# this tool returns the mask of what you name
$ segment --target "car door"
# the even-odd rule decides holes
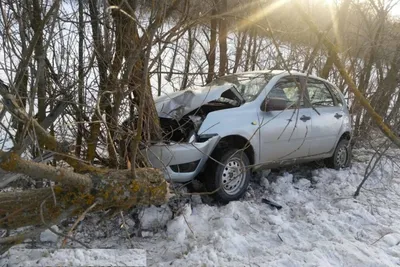
[[[311,105],[314,109],[311,114],[312,119],[310,136],[311,140],[310,151],[310,156],[328,153],[334,148],[343,122],[343,116],[344,114],[341,102],[338,101],[335,96],[327,86],[325,82],[312,78],[308,78],[306,82],[307,93],[307,97]]]
[[[259,119],[260,117],[260,162],[266,164],[288,160],[292,160],[296,158],[308,156],[309,148],[308,133],[311,126],[311,121],[310,108],[304,105],[303,97],[300,88],[300,79],[295,76],[289,76],[280,79],[273,87],[265,99],[266,103],[270,99],[275,98],[286,99],[286,110],[278,110],[264,111],[260,108]]]

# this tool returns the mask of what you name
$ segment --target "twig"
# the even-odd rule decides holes
[[[284,242],[279,233],[277,233],[277,235],[282,242]]]
[[[45,222],[43,214],[43,207],[47,199],[47,198],[41,203],[40,208],[40,217],[43,224],[44,225],[46,226],[48,230],[57,235],[61,237],[64,237],[69,239],[75,242],[76,242],[86,248],[90,249],[90,247],[82,242],[70,236],[58,232],[53,229]]]
[[[386,236],[390,234],[397,233],[395,232],[389,232],[383,235],[378,239],[369,245],[373,245],[379,241]]]
[[[122,220],[122,224],[123,224],[122,226],[124,229],[128,239],[130,243],[132,248],[134,247],[133,243],[127,229],[125,219],[123,213],[123,211],[120,211],[120,213]]]
[[[81,214],[72,226],[70,230],[68,232],[66,236],[70,237],[73,231],[80,221],[82,221],[85,217],[87,213],[95,207],[98,203],[99,202],[95,202]],[[61,248],[65,247],[67,241],[67,237],[64,238]]]

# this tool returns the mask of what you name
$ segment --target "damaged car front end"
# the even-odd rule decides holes
[[[156,99],[156,106],[160,121],[160,125],[163,132],[163,141],[146,148],[143,152],[153,167],[158,168],[164,171],[167,179],[174,182],[186,182],[192,180],[201,172],[209,157],[217,145],[220,139],[219,134],[205,134],[199,133],[200,126],[206,120],[209,113],[220,110],[238,107],[245,102],[243,98],[239,93],[234,84],[225,81],[220,84],[218,82],[204,87],[199,87],[182,91],[175,92]]]

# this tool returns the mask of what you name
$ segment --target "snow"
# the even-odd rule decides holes
[[[49,242],[56,243],[58,240],[59,236],[57,235],[53,232],[48,229],[47,229],[41,233],[40,236],[40,241],[43,242]],[[56,232],[60,232],[58,227],[55,225],[50,228]]]
[[[17,267],[18,266],[30,267],[43,266],[98,266],[96,267],[105,266],[146,266],[146,255],[145,251],[132,249],[124,250],[115,250],[95,249],[91,250],[81,249],[61,249],[57,250],[51,249],[11,249],[9,252],[9,266]]]
[[[146,209],[141,213],[140,218],[141,228],[145,230],[156,230],[165,227],[168,222],[169,221],[170,221],[173,215],[172,212],[168,206],[164,205],[160,207],[158,207],[152,206]]]
[[[363,176],[367,162],[354,162],[353,168],[339,171],[324,168],[310,171],[310,177],[297,173],[282,173],[270,182],[263,176],[260,181],[262,186],[252,184],[256,197],[249,200],[232,202],[225,206],[211,206],[204,204],[186,205],[184,213],[172,219],[167,228],[167,238],[163,236],[155,237],[151,245],[145,242],[140,245],[148,251],[148,263],[154,266],[308,266],[398,266],[400,262],[400,227],[398,223],[400,216],[398,205],[400,198],[398,193],[400,177],[398,170],[393,164],[385,161],[371,176],[360,196],[354,200],[352,196]],[[261,202],[262,197],[273,200],[284,206],[280,211]],[[368,152],[359,151],[358,156],[364,160]]]
[[[145,231],[135,235],[132,227],[125,229],[113,225],[113,220],[104,220],[105,228],[95,216],[89,217],[79,227],[80,231],[74,237],[87,243],[91,248],[136,249],[145,249],[148,266],[309,266],[400,266],[400,210],[398,204],[400,200],[400,172],[396,161],[390,161],[384,158],[372,174],[357,198],[352,198],[357,186],[363,178],[372,150],[361,149],[356,151],[353,166],[348,169],[338,171],[325,168],[311,168],[307,166],[278,173],[264,173],[268,177],[261,177],[252,181],[250,192],[240,201],[232,202],[224,206],[205,204],[198,195],[180,199],[177,209],[171,206],[149,207],[139,212],[137,220]],[[283,207],[279,210],[262,202],[263,198],[276,202]],[[388,155],[397,156],[398,152],[391,150]],[[135,225],[127,213],[125,219]],[[5,260],[0,260],[0,266],[4,265]],[[131,236],[127,237],[127,230]]]

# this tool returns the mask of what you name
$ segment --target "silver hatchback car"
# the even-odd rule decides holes
[[[286,165],[324,159],[327,166],[338,169],[350,166],[351,152],[349,142],[351,135],[351,120],[344,97],[337,87],[324,79],[294,71],[266,70],[228,75],[217,79],[205,86],[172,93],[156,99],[156,106],[163,131],[163,142],[152,145],[142,151],[153,166],[164,171],[167,179],[174,182],[188,182],[203,174],[205,186],[221,203],[239,199],[246,191],[252,173],[262,169],[275,168]]]

